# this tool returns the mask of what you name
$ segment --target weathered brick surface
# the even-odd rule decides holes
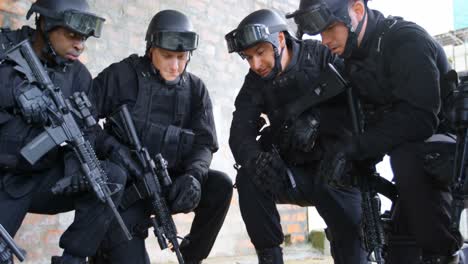
[[[89,0],[93,10],[106,19],[102,39],[90,38],[87,42],[87,50],[81,59],[88,67],[94,76],[111,63],[119,61],[132,53],[144,54],[145,48],[144,38],[147,26],[155,13],[164,9],[176,9],[190,16],[196,30],[200,35],[200,46],[194,53],[188,69],[204,80],[212,98],[220,147],[214,158],[212,168],[227,172],[234,181],[236,171],[231,167],[234,162],[228,146],[229,127],[232,119],[233,103],[248,70],[248,65],[235,54],[228,54],[224,39],[224,35],[237,26],[241,19],[254,10],[261,8],[274,8],[283,14],[296,8],[298,1],[287,0],[180,0]],[[27,263],[48,263],[49,256],[60,252],[58,245],[59,234],[72,222],[72,213],[58,216],[45,216],[28,215],[16,238],[22,246],[28,250],[30,258]],[[237,194],[235,191],[231,209],[211,255],[228,255],[253,253],[253,247],[250,243],[239,211]],[[33,18],[25,22],[24,15],[33,0],[0,0],[0,26],[17,28],[24,24],[34,25]],[[307,230],[306,209],[292,206],[279,206],[284,223],[283,228],[286,233],[291,233],[293,241],[303,241]],[[159,251],[156,241],[152,238],[148,240],[151,258],[155,260],[174,259],[172,254]],[[180,234],[188,233],[193,214],[176,217]]]

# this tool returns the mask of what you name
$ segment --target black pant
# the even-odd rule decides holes
[[[446,143],[409,143],[400,146],[389,154],[391,159],[391,165],[394,173],[394,177],[399,194],[399,200],[394,215],[393,235],[397,237],[411,237],[419,250],[422,250],[423,254],[436,255],[451,255],[459,248],[461,241],[461,235],[459,232],[451,233],[449,226],[451,220],[450,211],[452,197],[449,189],[449,185],[452,174],[450,169],[446,172],[447,176],[434,174],[436,170],[427,167],[427,163],[424,162],[427,157],[427,153],[454,153],[455,149],[455,145]],[[403,263],[401,257],[392,255],[388,257],[394,261],[388,263]]]
[[[284,237],[280,223],[280,217],[275,204],[295,204],[301,206],[310,206],[314,205],[328,226],[328,234],[335,263],[342,264],[355,264],[366,263],[366,254],[361,246],[360,235],[361,201],[360,191],[353,189],[335,189],[322,182],[316,173],[317,168],[313,166],[291,168],[297,184],[296,189],[289,189],[278,195],[276,201],[271,195],[267,195],[256,187],[245,169],[240,170],[236,181],[239,197],[240,210],[250,238],[256,249],[260,250],[277,246],[283,243]]]
[[[0,222],[11,235],[15,235],[27,213],[48,214],[50,215],[75,210],[75,216],[73,222],[62,235],[60,239],[60,247],[64,249],[67,253],[82,257],[91,256],[95,253],[106,232],[107,228],[114,217],[110,208],[95,197],[94,193],[90,192],[75,194],[70,196],[58,195],[53,195],[50,190],[55,184],[59,180],[63,177],[64,169],[62,164],[55,167],[35,175],[28,176],[24,175],[17,175],[12,177],[23,177],[21,178],[10,178],[7,182],[5,174],[0,176]],[[108,162],[103,162],[103,166],[107,172],[109,182],[120,184],[124,184],[126,180],[126,175],[122,169],[118,166]],[[118,204],[123,193],[122,191],[113,195],[114,203]],[[30,190],[24,193],[19,193],[17,190],[27,185],[31,186]]]
[[[202,185],[202,194],[200,202],[198,206],[194,211],[195,215],[188,238],[190,242],[186,247],[181,248],[181,252],[185,260],[201,260],[207,258],[210,252],[223,223],[231,202],[232,194],[232,181],[225,173],[213,170],[209,170],[207,179]],[[125,264],[129,263],[136,264],[150,264],[149,258],[145,248],[145,242],[146,234],[134,234],[134,238],[130,241],[126,241],[118,232],[117,227],[113,224],[101,246],[100,251],[100,256],[97,257],[96,263],[100,263]],[[130,207],[121,213],[123,218],[130,230],[135,230],[136,226],[140,225],[149,219],[152,211],[151,206],[148,200],[140,200]]]

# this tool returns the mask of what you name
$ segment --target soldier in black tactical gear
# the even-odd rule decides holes
[[[276,204],[294,204],[302,206],[315,206],[328,225],[327,235],[331,243],[332,254],[336,263],[366,263],[366,254],[361,246],[359,236],[359,225],[361,216],[360,201],[360,193],[354,188],[339,189],[331,187],[321,179],[318,169],[326,145],[340,137],[350,129],[349,120],[344,119],[343,111],[347,106],[342,94],[342,87],[335,88],[326,77],[329,62],[340,66],[340,61],[316,40],[299,41],[289,34],[285,20],[273,10],[262,9],[254,12],[243,19],[236,29],[225,35],[229,52],[236,52],[250,64],[250,70],[236,99],[229,141],[232,152],[237,163],[238,172],[236,184],[239,195],[239,206],[250,238],[255,247],[260,264],[283,264],[281,244],[284,239]],[[262,114],[268,117],[270,126],[262,129],[260,140],[256,140],[260,129],[265,123],[257,123]]]
[[[202,80],[185,70],[192,54],[198,45],[198,37],[186,15],[174,10],[165,10],[157,13],[149,25],[146,36],[147,49],[144,56],[132,55],[120,62],[111,65],[100,73],[93,81],[92,99],[96,104],[100,118],[110,117],[123,104],[127,104],[142,145],[147,148],[151,157],[159,153],[168,161],[168,167],[172,182],[167,198],[172,214],[194,212],[195,216],[190,232],[182,242],[180,247],[185,263],[199,263],[208,256],[228,211],[232,195],[232,182],[226,174],[209,169],[213,154],[218,148],[211,101],[208,92]],[[144,241],[147,236],[147,228],[145,224],[153,213],[147,197],[138,197],[133,186],[138,186],[138,164],[134,164],[131,157],[121,157],[124,164],[135,177],[129,184],[120,208],[130,230],[143,230],[139,233],[135,233],[132,241],[126,242],[118,231],[110,232],[107,240],[102,243],[100,258],[105,258],[111,263],[149,263]],[[113,149],[127,148],[113,131],[106,128],[109,133],[117,137],[104,143]]]
[[[341,162],[374,158],[386,154],[390,156],[394,179],[399,195],[399,201],[396,207],[388,251],[387,263],[458,263],[456,253],[462,241],[460,233],[449,229],[451,196],[449,187],[452,171],[443,167],[450,168],[454,152],[454,140],[447,122],[446,107],[446,99],[454,85],[445,76],[450,69],[446,56],[441,46],[420,26],[397,17],[385,18],[380,12],[367,8],[367,0],[301,0],[299,9],[288,17],[293,17],[300,29],[307,34],[321,34],[323,43],[334,53],[344,58],[346,71],[360,101],[366,122],[364,133],[335,145],[335,158],[331,158],[324,166],[329,168],[330,176],[340,156]],[[402,244],[397,242],[409,237],[413,243]]]
[[[3,59],[0,64],[0,143],[0,222],[11,235],[15,235],[27,213],[54,214],[76,210],[74,221],[62,235],[60,241],[60,247],[64,249],[63,257],[53,257],[53,263],[85,263],[87,256],[95,254],[100,242],[104,236],[109,223],[113,220],[114,216],[106,204],[97,199],[92,192],[87,192],[88,187],[81,171],[80,163],[72,150],[66,146],[54,148],[32,166],[20,153],[20,149],[45,130],[42,126],[48,123],[48,111],[53,111],[51,98],[35,82],[31,82],[21,73],[14,68],[17,64],[3,56],[8,49],[22,41],[28,39],[54,84],[59,87],[67,98],[76,92],[89,92],[92,80],[90,73],[78,59],[83,50],[87,37],[100,35],[103,19],[91,13],[86,0],[37,0],[27,14],[28,19],[34,12],[38,14],[36,18],[36,30],[26,26],[19,30],[1,29],[0,36],[0,55]],[[109,181],[122,185],[126,182],[126,174],[119,166],[106,162],[102,164],[108,172]],[[71,177],[71,184],[58,195],[52,194],[51,189],[63,177]],[[115,203],[119,202],[123,191],[113,196]],[[87,135],[92,139],[94,132]]]

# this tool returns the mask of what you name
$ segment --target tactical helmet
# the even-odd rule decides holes
[[[271,10],[265,9],[261,9],[250,14],[241,21],[237,28],[225,35],[229,53],[236,52],[240,52],[260,42],[270,42],[277,50],[279,47],[278,33],[284,31],[288,30],[286,22],[279,14]]]
[[[62,26],[80,34],[89,37],[89,36],[100,37],[103,24],[105,19],[97,16],[89,11],[89,6],[86,0],[37,0],[31,7],[28,12],[26,17],[28,20],[33,13],[37,13],[44,17],[45,27],[45,32],[49,32],[56,27]]]
[[[193,27],[187,16],[180,12],[175,10],[164,10],[157,13],[152,19],[148,27],[145,40],[147,41],[147,47],[157,47],[173,51],[192,51],[196,49],[198,45],[199,35],[193,31]]]
[[[287,14],[285,18],[293,18],[298,27],[299,31],[312,35],[318,34],[325,30],[332,24],[335,22],[341,22],[345,24],[349,31],[348,37],[345,50],[341,56],[344,57],[348,57],[357,45],[357,39],[364,23],[365,17],[361,20],[355,29],[352,26],[349,14],[349,6],[350,0],[301,0],[300,2],[299,9],[292,13]],[[367,9],[367,0],[363,0],[364,3]],[[366,11],[365,16],[367,15],[367,10]]]
[[[300,2],[299,9],[292,13],[287,14],[285,18],[294,18],[295,23],[306,33],[312,35],[316,35],[323,31],[334,22],[338,21],[342,22],[349,27],[351,23],[348,11],[348,0],[301,0]]]

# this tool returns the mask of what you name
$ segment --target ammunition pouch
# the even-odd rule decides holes
[[[189,154],[192,148],[194,140],[195,135],[192,130],[179,128],[181,127],[169,125],[166,129],[164,136],[164,139],[161,151],[162,156],[168,161],[168,167],[173,167],[177,164]]]
[[[138,134],[144,131],[144,137],[140,136],[142,145],[147,146],[149,153],[153,155],[159,153],[167,160],[169,168],[173,168],[179,163],[191,152],[194,141],[195,135],[191,129],[184,129],[180,127],[171,125],[165,126],[155,123],[151,123],[146,127],[144,127],[144,121],[134,119]],[[114,135],[120,142],[124,142],[126,145],[130,145],[130,139],[126,138],[123,125],[122,125],[117,113],[110,117],[108,123],[106,123],[106,129],[110,130],[112,135]]]
[[[311,152],[314,146],[315,146],[315,142],[318,136],[319,122],[317,115],[313,114],[312,111],[307,111],[309,112],[304,113],[296,120],[290,125],[285,125],[281,128],[280,137],[278,140],[281,153],[282,152],[292,152],[290,151],[298,152]]]
[[[430,175],[434,182],[439,186],[449,186],[452,180],[454,167],[455,157],[455,143],[439,142],[425,142],[422,148],[423,166],[424,169],[427,174]]]

